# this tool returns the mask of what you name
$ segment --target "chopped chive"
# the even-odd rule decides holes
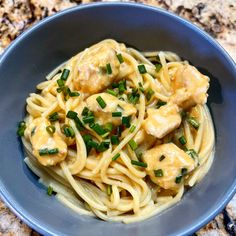
[[[92,130],[95,125],[95,123],[91,123],[90,125],[89,123],[89,126]]]
[[[50,197],[51,196],[53,192],[53,188],[50,186],[49,185],[47,189],[47,193]]]
[[[92,136],[88,134],[86,134],[82,136],[83,139],[85,143],[86,143],[93,138],[92,137]]]
[[[121,54],[118,54],[116,55],[121,65],[124,61],[124,60]]]
[[[130,128],[129,132],[132,133],[133,133],[136,127],[135,125],[132,125]]]
[[[164,154],[163,156],[162,154],[161,157],[160,156],[159,161],[163,161],[165,158]]]
[[[148,72],[147,71],[145,67],[145,65],[141,64],[142,65],[138,65],[138,69],[140,73],[140,74],[144,74]]]
[[[142,162],[133,160],[131,160],[131,164],[134,165],[141,167],[147,168],[145,167],[147,167],[147,163]]]
[[[112,187],[113,186],[109,185],[107,187],[107,194],[109,197],[112,193]]]
[[[158,63],[158,64],[155,65],[156,69],[156,72],[159,72],[162,67],[162,65]]]
[[[82,112],[81,115],[83,116],[87,116],[89,111],[88,107],[84,107]]]
[[[112,157],[112,161],[114,161],[120,157],[120,153],[118,153]]]
[[[65,134],[66,137],[70,137],[70,134],[68,128],[70,126],[66,125],[63,125],[62,129],[64,134]]]
[[[130,147],[133,151],[137,149],[138,146],[136,142],[132,139],[128,142],[128,143]]]
[[[64,85],[64,81],[62,79],[58,79],[57,82],[58,85],[61,89]]]
[[[80,93],[75,91],[74,92],[70,92],[69,95],[71,97],[81,96],[80,95]]]
[[[100,143],[97,148],[97,151],[102,152],[106,151],[109,147],[110,143],[111,142],[104,141]]]
[[[62,92],[62,88],[58,88],[55,90],[59,93]]]
[[[162,169],[156,169],[158,170],[154,170],[154,173],[155,177],[163,177],[164,176],[163,171]]]
[[[186,139],[183,135],[178,139],[181,144],[184,145],[187,143]]]
[[[177,184],[181,183],[182,177],[182,175],[178,176],[177,176],[175,180],[176,185]]]
[[[101,135],[102,138],[106,138],[110,133],[111,132],[107,132]]]
[[[65,86],[61,87],[61,89],[63,93],[65,101],[67,101],[69,99],[71,91],[70,90],[68,86]]]
[[[26,127],[26,122],[25,121],[21,121],[18,123],[18,127]]]
[[[182,168],[181,171],[182,176],[186,175],[187,173],[187,168]]]
[[[193,149],[188,149],[190,150],[186,150],[186,153],[191,156],[192,159],[194,159],[198,158],[198,156],[197,152]]]
[[[86,116],[88,117],[83,117],[83,121],[85,124],[89,124],[94,122],[94,116]]]
[[[58,112],[55,112],[50,115],[49,116],[49,120],[53,122],[54,121],[55,121],[59,120],[59,116]]]
[[[121,117],[122,116],[122,112],[112,112],[112,117]]]
[[[49,149],[48,152],[49,155],[56,154],[60,151],[59,150],[58,148],[53,148],[55,149]]]
[[[41,156],[49,154],[48,153],[48,149],[46,148],[42,149],[40,149],[39,152],[40,157]]]
[[[60,151],[59,150],[58,148],[51,149],[46,148],[42,149],[39,149],[39,154],[40,156],[49,155],[56,154]]]
[[[119,83],[115,83],[113,82],[111,86],[113,87],[111,88],[118,88],[119,87]]]
[[[108,74],[112,74],[112,69],[110,64],[109,62],[106,66],[107,75]]]
[[[70,71],[71,70],[65,69],[64,69],[60,78],[65,81],[66,81],[69,75]]]
[[[130,102],[135,105],[135,103],[136,105],[139,100],[140,95],[138,93],[137,96],[131,96],[129,100],[129,102]]]
[[[145,91],[143,87],[139,87],[139,89],[143,94]]]
[[[76,125],[77,129],[80,131],[84,129],[83,123],[81,121],[78,117],[76,112],[72,111],[68,111],[66,117],[74,120]]]
[[[141,82],[138,83],[139,87],[139,89],[143,94],[145,91]]]
[[[110,132],[113,130],[113,124],[109,122],[105,124],[104,127],[105,131]]]
[[[119,94],[123,94],[125,92],[126,88],[126,80],[123,80],[119,82],[118,86]]]
[[[112,135],[111,137],[111,141],[112,145],[118,145],[119,143],[119,137],[116,135]]]
[[[87,145],[93,148],[97,149],[97,148],[99,144],[96,142],[92,140],[89,140],[87,143]]]
[[[92,141],[92,136],[88,134],[86,134],[81,137],[83,138],[86,148],[87,153],[88,155],[91,149],[91,146],[88,145],[88,143],[91,139]]]
[[[182,119],[186,118],[187,116],[187,112],[183,111],[182,110],[180,114]]]
[[[106,107],[106,103],[105,102],[101,96],[98,96],[96,99],[98,103],[102,109]]]
[[[111,89],[107,89],[106,91],[107,93],[116,97],[117,96],[117,92],[115,92],[115,91]]]
[[[122,119],[122,124],[127,128],[131,127],[130,126],[130,124],[131,116],[123,116]]]
[[[149,88],[146,94],[146,98],[148,102],[150,100],[154,93],[154,91],[150,88]]]
[[[161,107],[162,106],[166,105],[167,103],[163,101],[159,100],[156,105],[156,107],[157,109]]]
[[[127,97],[129,102],[133,104],[135,104],[139,101],[140,95],[138,92],[139,91],[138,88],[133,88],[132,91],[132,93],[128,94]]]
[[[193,128],[198,129],[200,125],[200,123],[193,117],[188,117],[187,120],[188,122]]]
[[[51,135],[55,133],[56,129],[55,126],[51,125],[50,125],[46,127],[47,132]]]
[[[84,128],[83,124],[80,119],[76,116],[74,119],[74,121],[76,125],[76,127],[78,130],[79,131],[83,130]]]
[[[26,125],[25,121],[20,121],[18,124],[17,135],[20,136],[24,136],[25,128],[26,130]]]
[[[97,123],[95,124],[91,127],[96,133],[100,135],[104,135],[106,132],[103,128],[102,126],[101,126]]]
[[[73,111],[68,111],[66,117],[71,119],[75,119],[77,117],[77,113]]]
[[[68,126],[69,125],[64,125],[63,127],[63,131],[66,137],[71,137],[71,138],[75,137],[75,133],[72,127]]]

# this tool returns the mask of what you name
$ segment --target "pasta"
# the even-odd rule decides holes
[[[132,48],[128,48],[123,44],[111,39],[106,39],[86,49],[60,65],[47,76],[45,81],[37,85],[38,93],[31,93],[26,100],[27,106],[27,115],[23,121],[19,123],[18,133],[22,138],[26,156],[25,163],[39,178],[40,183],[48,187],[48,195],[55,193],[57,199],[78,213],[90,216],[95,216],[106,221],[118,221],[126,223],[141,221],[153,216],[180,201],[187,187],[192,187],[202,179],[208,171],[214,158],[214,131],[211,117],[206,104],[209,79],[186,61],[182,61],[175,53],[162,51],[140,52]]]

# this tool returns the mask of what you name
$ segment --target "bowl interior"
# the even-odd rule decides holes
[[[236,164],[234,158],[236,154],[236,146],[233,138],[236,132],[235,124],[236,110],[236,69],[229,57],[211,38],[189,23],[171,14],[155,8],[134,4],[115,3],[117,4],[97,4],[74,8],[61,13],[45,20],[18,38],[3,56],[0,62],[0,122],[1,126],[0,141],[1,154],[0,177],[0,191],[2,196],[15,212],[34,228],[44,234],[67,235],[100,235],[104,236],[117,235],[178,235],[193,232],[212,218],[230,198],[235,190]],[[212,114],[216,131],[216,151],[214,163],[206,177],[197,185],[185,194],[181,202],[160,214],[145,221],[128,225],[117,223],[109,223],[93,218],[78,215],[60,203],[53,197],[49,197],[45,192],[45,188],[37,182],[37,178],[26,166],[23,162],[24,157],[19,139],[16,136],[16,123],[24,117],[25,100],[29,93],[35,90],[35,86],[56,66],[86,47],[105,38],[112,38],[142,50],[169,50],[177,53],[183,58],[188,60],[211,78],[208,105]]]

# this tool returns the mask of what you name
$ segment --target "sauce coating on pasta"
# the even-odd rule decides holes
[[[54,192],[59,200],[80,214],[95,216],[107,221],[118,221],[129,223],[144,220],[162,211],[180,200],[184,192],[185,186],[191,187],[202,179],[209,169],[214,158],[214,132],[211,117],[206,105],[210,79],[186,61],[182,61],[175,53],[162,51],[140,52],[123,44],[111,39],[106,39],[92,46],[79,53],[58,67],[47,76],[47,80],[37,85],[38,93],[31,93],[26,101],[28,115],[19,125],[18,133],[22,138],[26,153],[25,163],[40,177],[40,182],[47,186],[49,195]]]

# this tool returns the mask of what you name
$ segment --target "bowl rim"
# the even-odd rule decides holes
[[[32,32],[38,28],[57,18],[75,11],[92,8],[98,8],[106,6],[129,7],[145,9],[153,11],[157,13],[162,14],[171,18],[177,21],[191,29],[199,34],[203,37],[214,47],[218,49],[225,58],[230,65],[234,68],[234,72],[236,75],[236,63],[233,59],[223,47],[212,37],[206,32],[199,27],[194,24],[190,21],[179,16],[162,8],[148,5],[142,3],[126,2],[96,2],[94,3],[82,4],[63,10],[41,20],[34,25],[30,27],[26,30],[13,41],[4,51],[2,55],[0,55],[0,66],[2,61],[7,57],[9,52],[13,50],[15,46]],[[12,198],[5,187],[2,183],[0,178],[0,197],[11,211],[21,219],[25,223],[30,227],[40,233],[44,235],[57,235],[57,234],[41,224],[37,224],[35,220],[30,217],[27,212],[18,205]],[[204,218],[200,218],[197,224],[189,226],[187,226],[182,230],[181,235],[190,235],[194,233],[213,219],[216,215],[220,213],[236,192],[236,179],[224,195],[224,198],[216,204],[215,209],[208,216]]]

